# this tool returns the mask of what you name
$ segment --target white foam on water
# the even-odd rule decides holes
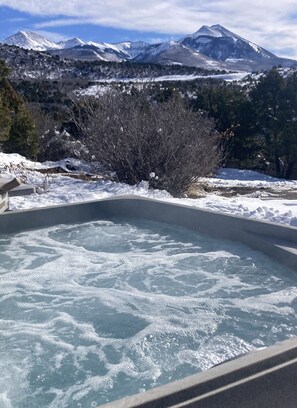
[[[35,408],[40,407],[63,408],[92,407],[169,382],[208,368],[223,361],[256,348],[268,346],[297,334],[297,279],[293,273],[260,253],[230,242],[215,240],[178,227],[141,220],[94,221],[82,225],[60,226],[8,236],[0,237],[0,337],[0,406],[7,408]]]

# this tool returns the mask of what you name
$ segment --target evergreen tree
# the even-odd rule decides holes
[[[0,139],[4,151],[10,153],[15,152],[24,155],[29,158],[34,158],[38,152],[38,139],[33,120],[32,120],[23,100],[20,95],[18,95],[11,85],[7,77],[10,71],[4,61],[0,60]]]
[[[236,100],[234,105],[236,117],[236,121],[233,130],[233,136],[230,140],[228,148],[228,153],[226,159],[226,166],[234,167],[243,169],[247,168],[257,170],[263,170],[264,144],[262,138],[259,136],[255,122],[255,113],[253,105],[246,95],[244,95],[240,100]]]
[[[16,152],[28,158],[36,158],[38,151],[39,144],[36,136],[36,132],[34,123],[26,110],[20,110],[14,115],[10,129],[9,136],[8,140],[4,144],[5,152],[10,153]]]
[[[254,120],[254,111],[253,106],[248,98],[245,90],[241,87],[223,83],[221,84],[202,85],[196,92],[193,107],[196,110],[205,110],[209,116],[215,119],[217,130],[222,134],[221,146],[225,159],[225,166],[244,168],[260,168],[259,160],[261,157],[261,142],[257,136]]]
[[[11,119],[9,109],[4,105],[3,100],[3,98],[0,94],[0,142],[4,141],[8,139],[10,129],[12,120]]]
[[[9,75],[10,71],[9,67],[7,65],[4,60],[1,60],[0,58],[0,80],[2,80],[2,79],[7,77]]]
[[[265,155],[273,174],[278,177],[283,177],[288,178],[297,177],[297,74],[295,73],[285,78],[280,74],[276,68],[273,68],[267,75],[262,77],[254,89],[251,93],[251,100],[255,107],[256,119],[259,131],[264,136],[265,144]]]
[[[275,67],[267,73],[267,75],[262,77],[251,93],[251,100],[255,108],[256,119],[259,130],[264,136],[265,140],[266,159],[272,164],[274,174],[278,177],[282,176],[281,156],[282,146],[282,132],[287,120],[288,113],[286,109],[286,105],[284,97],[285,81]]]
[[[284,170],[284,178],[293,178],[297,179],[297,73],[295,72],[286,79],[286,85],[284,93],[285,106],[286,114],[286,119],[285,124],[282,131],[282,146],[281,150],[282,158],[282,162]]]
[[[284,177],[288,179],[297,179],[297,121],[289,121],[285,126],[282,133],[283,142],[282,149],[283,159]]]
[[[5,96],[3,92],[3,87],[5,78],[9,74],[9,70],[7,66],[3,60],[0,60],[0,142],[1,142],[7,139],[9,135],[10,125],[11,127],[11,122],[10,112],[8,108],[5,103]]]

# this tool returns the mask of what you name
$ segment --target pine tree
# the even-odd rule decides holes
[[[254,112],[253,107],[244,89],[240,87],[229,84],[212,84],[207,86],[203,85],[196,91],[195,98],[193,105],[193,110],[203,110],[211,117],[215,119],[217,129],[222,135],[221,147],[225,160],[225,165],[233,167],[234,166],[241,168],[258,168],[260,153],[262,146],[257,136],[254,121]]]
[[[5,62],[5,61],[0,59],[0,79],[6,78],[9,74],[10,73],[10,69],[9,68]]]
[[[9,136],[8,140],[4,143],[5,152],[10,153],[16,152],[28,158],[36,158],[38,151],[39,144],[36,135],[36,131],[34,123],[26,110],[22,109],[14,115],[12,123],[10,129]]]
[[[10,71],[4,61],[0,60],[0,140],[2,143],[2,147],[5,152],[11,153],[15,152],[23,155],[29,158],[35,158],[38,152],[38,139],[33,120],[30,115],[21,96],[17,94],[11,85],[7,77]]]
[[[286,85],[283,96],[285,101],[286,118],[286,122],[283,128],[282,133],[282,141],[281,145],[282,161],[284,169],[284,177],[297,179],[297,74],[295,71],[292,75],[288,76],[286,81]]]
[[[0,94],[0,142],[2,142],[8,139],[9,135],[9,133],[12,121],[9,113],[10,113],[8,108],[4,105],[3,100],[3,98]]]
[[[284,92],[285,86],[285,81],[276,68],[272,68],[267,75],[262,77],[251,93],[251,99],[255,109],[257,123],[261,132],[265,136],[266,157],[268,161],[272,163],[273,167],[274,175],[278,177],[282,177],[281,155],[282,131],[287,120],[286,116],[287,114],[285,106]]]
[[[297,80],[296,72],[285,79],[274,67],[267,75],[262,77],[259,82],[251,93],[251,100],[255,107],[256,119],[259,130],[264,136],[265,144],[265,152],[267,161],[271,163],[273,174],[278,177],[283,177],[288,178],[297,177]]]
[[[5,94],[3,93],[4,85],[3,87],[6,76],[9,74],[9,70],[7,66],[3,60],[0,60],[0,142],[4,141],[8,138],[12,120],[11,120],[9,108],[6,106],[5,101]]]

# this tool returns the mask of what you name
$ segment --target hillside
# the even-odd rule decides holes
[[[56,55],[50,55],[46,53],[38,51],[24,49],[16,46],[2,44],[0,47],[0,59],[5,60],[12,70],[11,74],[11,78],[16,79],[49,79],[53,80],[62,79],[71,79],[100,80],[114,78],[153,78],[158,76],[173,75],[206,75],[222,72],[215,67],[207,69],[177,65],[167,65],[144,63],[132,63],[128,61],[125,62],[87,61],[64,59]]]

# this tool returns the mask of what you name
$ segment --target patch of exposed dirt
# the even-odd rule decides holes
[[[263,200],[268,199],[278,199],[297,200],[297,190],[290,190],[292,189],[278,191],[274,189],[265,187],[244,187],[242,186],[234,187],[215,186],[207,184],[192,185],[189,189],[187,195],[190,198],[198,198],[203,197],[210,193],[214,194],[228,198],[238,196],[257,196],[262,198]]]
[[[39,169],[37,171],[43,174],[54,176],[55,174],[69,177],[85,181],[111,180],[115,182],[115,178],[109,174],[96,174],[80,173],[76,173],[69,171],[70,172],[65,171],[65,169],[61,167],[55,167],[51,168]]]

